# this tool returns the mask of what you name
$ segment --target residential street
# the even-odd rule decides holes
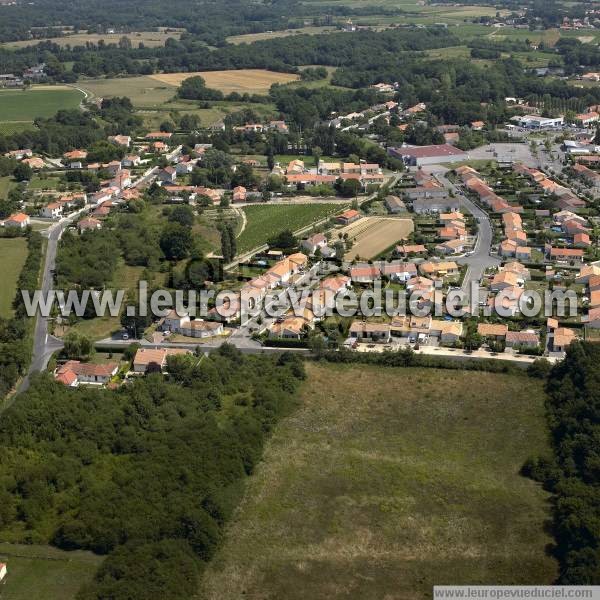
[[[501,261],[490,254],[493,240],[493,229],[489,218],[486,212],[480,208],[457,188],[446,176],[448,169],[441,166],[433,166],[428,169],[440,183],[450,190],[460,199],[461,203],[478,221],[479,230],[475,246],[471,255],[456,259],[459,264],[468,266],[462,285],[462,290],[469,295],[472,282],[480,282],[485,272],[489,268],[498,266]]]

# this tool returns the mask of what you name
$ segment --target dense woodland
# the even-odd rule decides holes
[[[225,3],[217,0],[177,0],[167,3],[156,0],[132,0],[126,3],[115,0],[99,3],[71,0],[58,4],[52,0],[40,0],[34,4],[20,3],[2,8],[0,24],[0,41],[28,39],[31,27],[38,29],[35,34],[41,37],[61,33],[65,22],[65,14],[69,15],[68,24],[77,29],[104,32],[109,28],[124,32],[150,30],[158,27],[183,28],[207,43],[217,45],[223,43],[226,36],[301,27],[306,19],[317,25],[330,25],[332,17],[359,16],[372,14],[385,15],[400,15],[403,11],[375,4],[355,9],[335,3],[319,5],[319,12],[325,17],[314,17],[314,10],[310,5],[293,0],[270,0],[259,2],[248,0],[232,0]]]
[[[559,584],[600,585],[600,534],[599,530],[600,508],[600,347],[596,344],[577,343],[571,346],[564,361],[556,365],[550,372],[547,387],[548,396],[547,411],[554,451],[554,456],[529,461],[525,466],[524,471],[543,483],[545,488],[553,493],[553,525],[552,530],[556,543],[553,552],[559,561],[560,569]]]
[[[293,406],[296,390],[305,373],[298,358],[285,354],[278,357],[243,356],[232,346],[225,346],[204,360],[195,356],[170,358],[168,379],[153,374],[117,391],[86,389],[70,390],[44,376],[4,414],[0,426],[0,445],[3,458],[0,468],[0,526],[3,539],[51,543],[63,549],[81,548],[108,555],[94,582],[79,594],[82,600],[105,598],[134,600],[151,598],[188,599],[195,593],[197,575],[217,547],[225,525],[240,496],[244,480],[260,458],[264,441],[275,422]]]

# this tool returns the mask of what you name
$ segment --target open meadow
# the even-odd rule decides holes
[[[10,318],[13,313],[12,305],[17,289],[17,282],[27,256],[27,241],[23,238],[0,238],[0,256],[2,259],[0,263],[0,281],[2,281],[2,286],[0,286],[0,317],[5,318]]]
[[[43,546],[0,543],[0,562],[6,562],[8,571],[5,584],[1,586],[0,597],[4,600],[29,600],[45,598],[49,600],[74,600],[81,586],[91,581],[103,558],[88,552],[79,551],[73,552],[64,552],[48,546]]]
[[[298,231],[341,211],[342,209],[339,204],[328,204],[274,205],[255,205],[242,207],[247,219],[246,225],[238,240],[238,252],[243,252],[265,244],[268,240],[285,230]]]
[[[124,37],[128,38],[131,42],[133,47],[137,47],[141,43],[148,47],[159,47],[164,46],[167,39],[172,38],[179,39],[181,36],[181,32],[177,31],[168,32],[164,31],[156,32],[148,31],[138,32],[135,31],[127,33],[101,34],[84,32],[72,33],[63,36],[40,39],[36,39],[6,42],[3,46],[9,48],[19,48],[36,45],[44,41],[49,41],[62,47],[69,45],[72,47],[79,46],[84,46],[89,43],[94,44],[98,44],[101,40],[106,44],[118,44],[120,40]]]
[[[556,575],[556,565],[544,550],[551,540],[543,528],[550,515],[547,495],[538,485],[518,474],[526,458],[549,452],[541,384],[522,375],[310,363],[298,410],[276,427],[263,459],[247,486],[244,499],[227,532],[225,542],[204,575],[200,596],[205,600],[244,598],[251,600],[330,600],[335,599],[402,600],[431,598],[433,584],[550,584]]]
[[[83,98],[82,93],[75,89],[67,86],[43,86],[39,85],[23,90],[4,89],[0,91],[0,131],[10,132],[10,126],[16,125],[20,128],[30,126],[35,118],[53,116],[59,109],[74,109],[78,107]]]
[[[407,239],[414,229],[413,219],[402,219],[387,217],[365,217],[342,229],[337,233],[348,234],[349,239],[353,241],[353,245],[350,251],[345,256],[345,260],[352,260],[356,258],[369,259],[374,258],[397,242]]]

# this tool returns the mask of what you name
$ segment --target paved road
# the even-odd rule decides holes
[[[446,176],[448,169],[440,166],[434,166],[429,169],[443,186],[451,190],[461,200],[461,206],[465,207],[478,221],[478,234],[475,246],[471,255],[456,259],[459,264],[469,266],[463,282],[462,290],[469,295],[472,282],[479,283],[487,269],[502,264],[499,259],[491,255],[491,248],[493,240],[493,228],[487,213],[473,202],[458,189]]]
[[[20,393],[27,390],[30,384],[30,379],[33,374],[45,370],[52,354],[63,347],[62,341],[48,333],[48,318],[37,315],[34,334],[32,360],[27,374],[16,392]],[[41,291],[45,296],[53,285],[53,273],[55,266],[58,243],[65,229],[88,208],[84,208],[65,219],[53,225],[46,231],[41,234],[48,236],[42,274],[42,284]]]

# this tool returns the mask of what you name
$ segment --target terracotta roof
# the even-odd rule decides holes
[[[508,331],[508,326],[505,324],[498,324],[482,323],[478,323],[478,333],[484,337],[488,336],[505,337]]]

